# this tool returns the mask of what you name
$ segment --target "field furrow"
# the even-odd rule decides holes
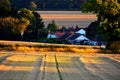
[[[45,52],[39,53],[39,52],[35,54],[23,53],[20,52],[20,54],[16,53],[0,54],[0,80],[120,80],[120,57],[119,59],[120,55],[119,54],[115,55],[111,54],[84,54],[68,53],[70,54],[59,52],[61,53],[52,52],[46,53],[48,52],[43,53]]]
[[[79,72],[80,77],[81,75],[82,80],[104,80],[102,78],[96,75],[95,75],[91,72],[85,68],[84,63],[81,62],[80,57],[73,57],[72,62],[75,67]]]
[[[43,80],[44,78],[45,71],[46,59],[46,53],[45,55],[42,59],[40,69],[39,67],[40,71],[36,80]]]
[[[44,77],[42,80],[59,80],[59,78],[56,66],[55,56],[52,56],[48,55],[47,54],[46,58],[45,62],[46,61],[45,65],[45,69],[43,70],[45,70]]]
[[[62,80],[83,80],[80,74],[79,75],[79,71],[76,67],[76,65],[74,65],[73,61],[72,63],[72,57],[61,57],[63,56],[59,57],[58,55],[57,59],[59,67],[59,69],[61,74]]]
[[[33,67],[32,71],[31,71],[26,80],[37,80],[37,77],[38,79],[40,72],[41,74],[40,69],[40,68],[42,61],[42,57],[38,57],[38,58],[34,64]]]

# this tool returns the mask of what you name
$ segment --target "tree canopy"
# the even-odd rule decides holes
[[[120,41],[120,2],[119,4],[118,0],[90,0],[83,5],[83,10],[86,12],[91,12],[96,14],[98,18],[98,23],[99,23],[97,27],[97,31],[100,33],[107,39],[108,43],[108,44],[113,42]]]
[[[52,22],[48,24],[47,29],[50,31],[56,31],[59,27],[57,23],[56,24],[55,20],[52,20]]]
[[[11,14],[10,10],[10,6],[11,4],[9,0],[0,0],[0,17],[5,17],[10,15],[8,14]]]
[[[33,1],[30,2],[30,7],[29,8],[34,11],[35,10],[37,9],[37,4]]]
[[[37,36],[36,34],[33,34],[38,32],[38,27],[39,29],[43,29],[44,28],[44,22],[42,21],[42,18],[40,17],[40,14],[34,11],[32,11],[26,8],[22,8],[22,9],[11,8],[10,4],[11,4],[9,0],[0,0],[0,11],[1,13],[0,13],[0,34],[2,34],[2,35],[0,35],[0,39],[11,39],[11,40],[21,40],[21,38],[23,38],[23,37],[27,37],[27,40],[30,40],[30,39],[35,39],[35,37],[33,37],[31,38],[31,37],[27,37],[27,36],[31,35],[31,36],[37,36],[38,38],[39,36]],[[25,34],[26,36],[24,36]],[[26,34],[27,33],[27,35]],[[33,6],[34,7],[34,6]]]

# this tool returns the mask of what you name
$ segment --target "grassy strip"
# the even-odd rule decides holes
[[[102,52],[104,48],[103,48],[99,46],[92,46],[78,45],[72,45],[58,44],[54,44],[44,43],[40,43],[26,42],[14,42],[16,43],[11,42],[7,43],[9,42],[3,42],[5,43],[0,43],[0,46],[1,50],[9,50],[24,51],[28,51],[26,52],[31,51],[29,52],[34,51],[44,51],[42,52],[49,51],[64,52],[70,52],[85,53],[89,53],[87,52],[91,53]]]
[[[0,54],[0,63],[7,59],[7,57],[10,57],[10,55],[6,54]]]

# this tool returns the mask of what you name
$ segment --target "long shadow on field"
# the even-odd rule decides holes
[[[84,57],[80,60],[82,60],[82,63],[83,61],[87,69],[88,70],[96,75],[97,74],[100,78],[101,76],[106,78],[108,80],[119,80],[120,73],[119,75],[120,71],[120,63],[111,59],[107,57]]]
[[[29,67],[29,66],[33,66],[36,61],[12,61],[8,60],[7,62],[9,63],[5,64],[7,63],[2,63],[6,66],[22,66],[20,67],[24,66]]]
[[[116,68],[120,69],[120,62],[118,62],[107,57],[101,57],[102,60],[103,58],[103,60],[108,62],[109,63],[110,63],[116,67]]]
[[[28,78],[28,76],[31,72],[35,66],[37,61],[41,62],[42,61],[42,57],[38,57],[39,59],[36,58],[36,59],[33,57],[28,57],[26,58],[25,56],[26,60],[25,58],[26,62],[25,60],[24,62],[24,55],[23,58],[19,58],[22,56],[19,57],[18,55],[16,60],[15,56],[12,56],[6,59],[1,63],[0,64],[0,80],[28,80],[27,76]],[[30,60],[28,59],[30,58]],[[9,60],[10,59],[12,60]],[[17,61],[14,61],[15,60]]]
[[[26,74],[30,72],[25,70],[24,71],[16,70],[0,70],[0,80],[26,80],[24,79],[28,76]]]

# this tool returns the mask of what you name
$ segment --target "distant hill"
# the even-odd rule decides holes
[[[19,9],[22,8],[29,8],[30,4],[31,1],[34,1],[35,2],[37,6],[37,10],[81,10],[81,8],[82,4],[86,1],[87,1],[89,0],[10,0],[11,2],[11,6]]]

